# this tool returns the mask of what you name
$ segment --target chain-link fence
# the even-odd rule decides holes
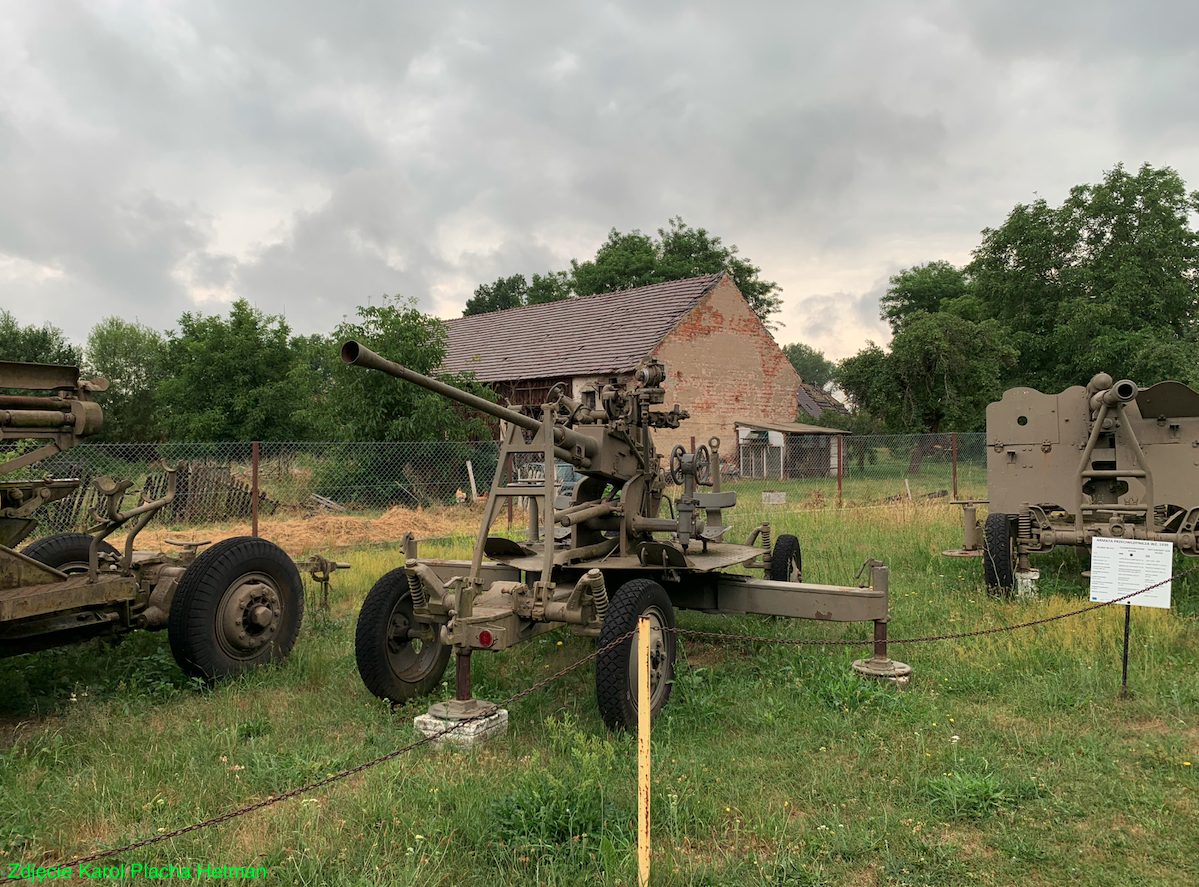
[[[256,446],[246,442],[127,444],[85,444],[7,476],[6,480],[47,476],[79,479],[76,493],[39,509],[37,535],[86,527],[99,504],[94,481],[104,475],[133,482],[130,494],[153,500],[166,492],[166,465],[178,465],[176,496],[155,520],[174,526],[199,526],[249,520],[255,495],[256,462],[258,511],[261,516],[300,518],[320,514],[373,514],[397,506],[413,509],[452,504],[486,495],[497,468],[498,442],[427,441],[423,442],[262,442]],[[735,451],[720,450],[721,488],[738,491],[742,505],[809,507],[870,505],[903,499],[985,498],[986,452],[984,434],[894,435],[769,435],[741,439]],[[534,482],[545,475],[541,459],[524,453],[512,467],[513,478]],[[561,462],[554,467],[557,491],[569,494],[579,474]],[[18,452],[12,445],[0,450],[0,461]]]
[[[850,506],[879,504],[887,501],[976,498],[986,497],[986,446],[984,433],[873,435],[792,434],[762,430],[743,435],[734,451],[720,450],[721,488],[736,489],[743,504],[760,494],[763,505],[795,504],[805,508],[841,504]]]

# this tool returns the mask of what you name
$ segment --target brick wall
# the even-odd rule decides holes
[[[667,454],[676,443],[689,448],[692,436],[698,447],[714,435],[720,438],[722,455],[728,456],[736,452],[735,420],[790,422],[796,421],[796,394],[801,380],[777,343],[749,307],[728,276],[695,306],[659,345],[653,354],[667,364],[666,410],[677,402],[693,416],[677,430],[665,429],[654,432],[659,452]]]

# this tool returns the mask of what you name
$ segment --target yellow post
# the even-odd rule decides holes
[[[638,851],[639,887],[648,887],[650,864],[650,741],[651,723],[650,700],[650,618],[643,614],[639,617],[637,634],[638,644],[638,774],[639,778],[638,795],[639,802]]]

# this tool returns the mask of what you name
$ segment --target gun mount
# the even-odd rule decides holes
[[[1087,546],[1098,536],[1167,541],[1188,557],[1199,553],[1199,394],[1180,382],[1166,380],[1143,390],[1131,380],[1114,381],[1108,373],[1098,373],[1086,384],[1048,395],[1027,387],[1010,389],[987,409],[988,462],[987,469],[989,511],[984,526],[983,564],[986,583],[992,589],[1011,589],[1016,573],[1030,570],[1029,554],[1046,552],[1061,544]]]
[[[756,525],[743,545],[727,541],[723,511],[735,507],[736,493],[720,491],[718,438],[690,453],[676,446],[667,460],[670,478],[683,487],[678,497],[668,497],[652,430],[676,427],[690,415],[677,405],[664,411],[666,367],[651,357],[637,367],[630,382],[590,387],[574,397],[555,387],[536,417],[495,403],[389,361],[354,340],[342,346],[341,360],[408,381],[508,423],[470,562],[417,558],[415,541],[405,541],[405,567],[382,576],[363,604],[356,637],[357,661],[365,684],[378,696],[400,702],[438,687],[452,648],[457,654],[455,701],[429,710],[434,721],[477,716],[481,703],[471,698],[469,658],[474,650],[501,650],[566,624],[575,634],[600,638],[601,647],[626,635],[643,612],[655,625],[652,713],[657,713],[668,697],[674,656],[674,608],[689,608],[711,613],[757,613],[838,621],[874,620],[878,640],[874,658],[854,665],[866,674],[905,679],[911,669],[886,658],[887,569],[874,561],[865,588],[803,584],[799,540],[784,534],[772,544],[770,524]],[[629,640],[597,659],[597,694],[604,720],[614,729],[636,720],[631,678],[635,672]],[[518,497],[528,502],[528,529],[524,541],[490,535],[503,503]],[[512,480],[512,458],[523,453],[547,467],[540,483]],[[553,460],[569,462],[582,476],[567,497],[555,497]],[[764,571],[764,579],[718,572],[737,565]]]
[[[81,380],[76,367],[0,361],[0,388],[28,393],[0,393],[0,441],[21,440],[46,441],[42,446],[0,462],[0,658],[136,629],[167,629],[174,658],[188,675],[209,678],[240,672],[287,655],[299,632],[304,602],[299,567],[307,569],[317,581],[327,582],[332,571],[349,565],[329,562],[317,556],[298,566],[278,546],[253,536],[225,539],[200,554],[201,543],[172,543],[182,549],[176,553],[133,550],[137,535],[159,510],[174,500],[176,467],[167,466],[166,495],[150,501],[142,491],[136,506],[122,506],[133,482],[104,476],[94,479],[96,502],[88,532],[54,533],[14,550],[35,529],[39,508],[81,491],[81,478],[33,477],[22,470],[73,446],[102,429],[103,412],[90,396],[109,387],[104,379]],[[104,540],[114,532],[128,525],[123,553]]]

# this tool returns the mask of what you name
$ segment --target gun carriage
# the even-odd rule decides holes
[[[1097,373],[1086,386],[1073,386],[1058,394],[1044,394],[1027,386],[1007,390],[1000,401],[987,407],[987,474],[989,510],[983,529],[982,556],[986,585],[994,590],[1010,589],[1018,572],[1030,570],[1029,555],[1049,551],[1059,544],[1089,546],[1096,536],[1165,541],[1189,557],[1199,555],[1199,394],[1179,381],[1164,381],[1142,390],[1131,380],[1114,381],[1108,373]],[[966,518],[967,550],[978,536],[971,509]]]
[[[556,388],[536,416],[507,408],[386,360],[353,340],[341,347],[342,360],[411,382],[505,422],[498,462],[470,561],[421,558],[412,539],[405,539],[405,564],[383,576],[366,597],[357,626],[356,657],[365,684],[376,696],[400,702],[438,688],[452,651],[455,655],[455,700],[433,706],[429,713],[450,720],[475,716],[487,706],[471,696],[470,656],[476,650],[499,651],[565,625],[576,635],[598,638],[601,649],[624,637],[596,660],[596,691],[601,715],[612,729],[636,722],[634,644],[627,636],[643,613],[651,621],[651,707],[655,715],[669,697],[675,651],[674,610],[681,607],[709,613],[762,614],[837,621],[874,621],[875,655],[854,665],[865,674],[905,679],[911,669],[887,658],[888,570],[876,560],[866,562],[864,587],[802,584],[800,542],[792,535],[772,539],[768,522],[756,526],[743,544],[726,541],[725,510],[735,507],[736,492],[719,490],[717,438],[692,453],[675,446],[665,469],[683,492],[668,497],[652,430],[673,429],[690,416],[685,409],[654,410],[665,402],[665,366],[652,358],[641,363],[631,383],[596,386],[575,398]],[[555,497],[552,469],[541,483],[515,483],[510,476],[511,460],[523,453],[551,467],[556,459],[572,465],[581,476],[567,497]],[[527,538],[517,542],[489,532],[505,504],[514,496],[528,501]],[[764,572],[764,578],[721,571],[739,565]]]
[[[14,549],[35,529],[38,509],[78,492],[80,478],[35,477],[26,469],[102,430],[103,414],[91,395],[108,388],[104,379],[83,380],[76,367],[0,361],[0,442],[42,441],[42,446],[20,453],[22,445],[10,445],[13,456],[0,464],[0,658],[136,629],[167,630],[174,658],[188,675],[211,680],[287,656],[301,626],[304,600],[299,570],[307,569],[316,581],[327,583],[332,572],[345,566],[316,556],[297,565],[275,544],[253,536],[225,539],[200,552],[207,542],[170,542],[179,552],[138,551],[133,548],[138,534],[160,509],[172,502],[176,491],[176,467],[167,467],[166,495],[149,501],[142,492],[136,507],[122,507],[133,482],[104,476],[94,479],[100,505],[92,510],[89,532],[58,533],[35,540],[19,551]],[[104,539],[128,524],[122,551]]]

